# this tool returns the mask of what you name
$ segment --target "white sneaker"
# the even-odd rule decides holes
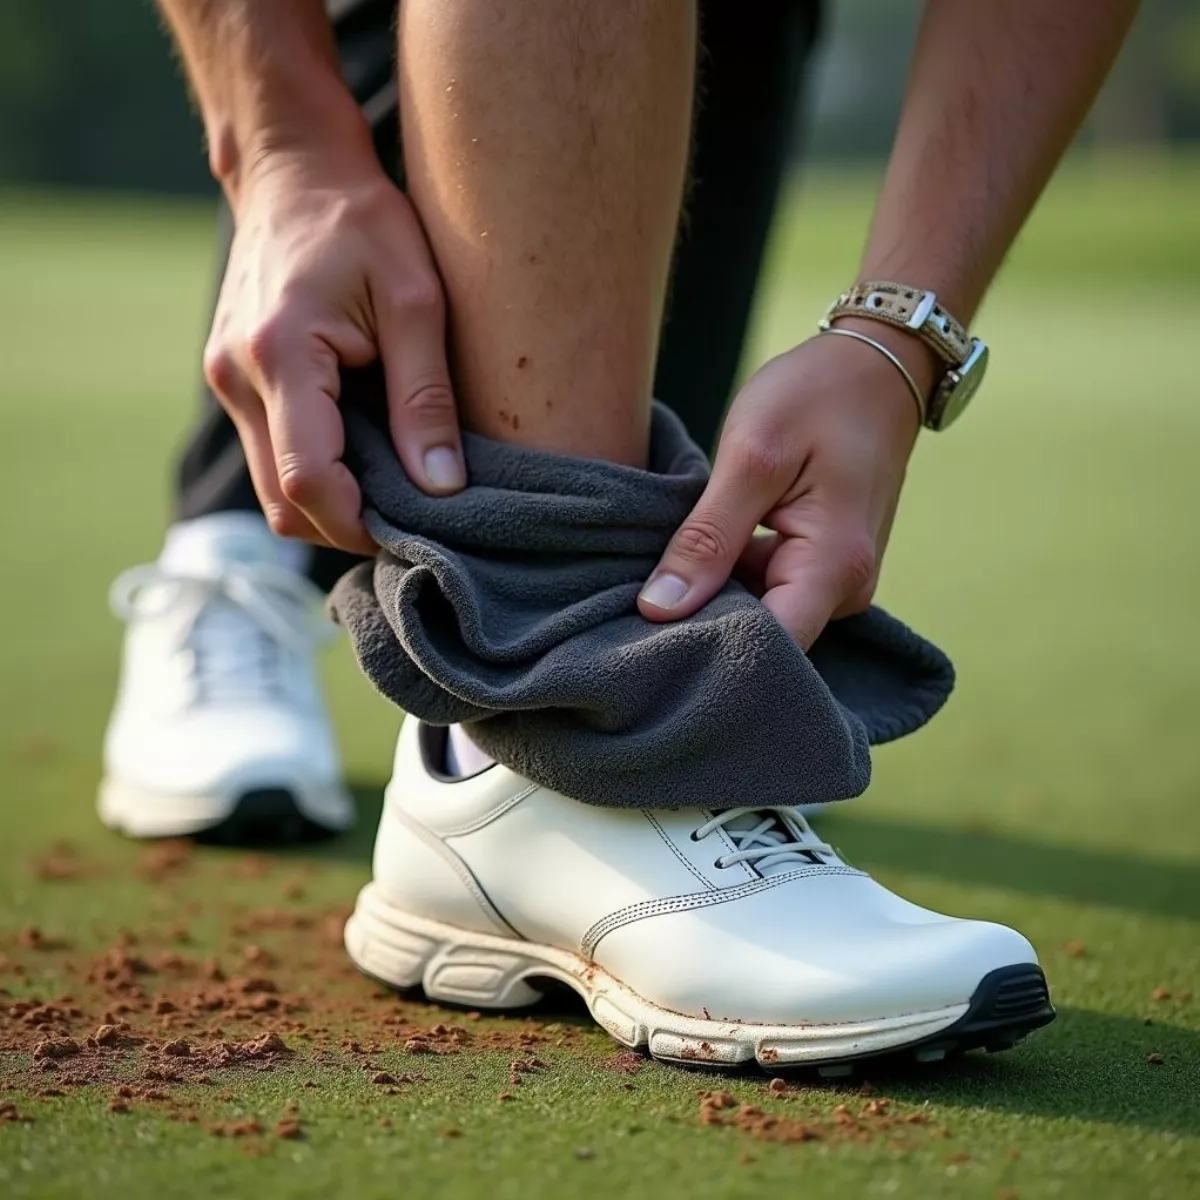
[[[339,757],[315,672],[315,649],[334,629],[319,611],[320,591],[286,563],[293,546],[275,537],[257,513],[221,513],[173,526],[159,562],[125,572],[112,585],[113,610],[128,622],[120,686],[105,740],[105,777],[99,793],[99,813],[107,825],[137,838],[201,834],[229,841],[284,841],[350,827],[354,808],[341,782]]]
[[[595,1020],[620,1042],[669,1061],[820,1066],[824,1074],[847,1074],[850,1060],[903,1049],[926,1061],[971,1047],[1006,1048],[1055,1016],[1035,951],[1019,933],[1000,925],[945,916],[905,902],[844,861],[816,837],[796,809],[634,811],[587,806],[541,787],[498,765],[457,781],[440,773],[445,732],[409,720],[403,727],[375,850],[374,880],[363,889],[344,935],[350,956],[364,973],[396,988],[422,987],[429,998],[475,1008],[517,1008],[539,999],[539,980],[561,980],[583,995]]]

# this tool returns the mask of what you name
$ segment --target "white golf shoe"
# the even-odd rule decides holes
[[[159,562],[127,571],[112,585],[112,608],[128,622],[120,686],[105,740],[105,777],[100,789],[99,812],[105,824],[137,838],[202,834],[225,841],[285,841],[344,829],[353,823],[353,806],[342,784],[339,758],[316,674],[316,649],[334,630],[318,609],[320,592],[286,562],[292,546],[274,536],[257,513],[221,513],[173,526]]]
[[[363,889],[344,933],[350,957],[364,973],[396,988],[422,987],[429,998],[474,1008],[515,1009],[538,1000],[540,980],[564,981],[583,996],[594,1018],[619,1042],[675,1062],[733,1064],[755,1059],[765,1067],[815,1065],[828,1075],[847,1073],[853,1059],[903,1050],[928,1061],[971,1047],[1006,1048],[1054,1016],[1035,951],[1020,934],[1001,925],[949,917],[909,904],[845,862],[813,833],[796,809],[622,811],[589,806],[542,788],[497,764],[460,780],[441,774],[446,733],[409,719],[402,730],[375,850],[373,881]]]

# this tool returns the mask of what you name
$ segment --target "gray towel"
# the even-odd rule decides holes
[[[464,439],[470,485],[456,496],[430,499],[409,482],[378,416],[353,403],[346,408],[349,464],[363,487],[366,526],[382,548],[375,561],[352,568],[333,589],[330,611],[349,632],[361,668],[383,694],[407,712],[436,725],[464,722],[484,752],[532,780],[582,801],[606,806],[726,808],[828,801],[859,795],[870,783],[869,743],[889,741],[917,729],[938,711],[953,687],[953,667],[940,651],[878,608],[829,625],[807,657],[757,598],[732,582],[696,615],[672,624],[652,625],[635,611],[639,589],[706,484],[708,461],[669,409],[654,406],[650,471],[504,445],[467,434]]]

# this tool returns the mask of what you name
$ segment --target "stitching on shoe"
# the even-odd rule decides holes
[[[397,806],[391,807],[391,815],[398,820],[415,836],[439,855],[454,872],[486,914],[522,941],[527,939],[502,915],[465,863],[439,837]]]
[[[643,815],[681,864],[709,890],[714,891],[718,890],[715,885],[702,874],[678,848],[666,833],[656,818],[649,812],[643,810]]]
[[[591,960],[600,941],[610,933],[625,925],[654,916],[677,913],[738,900],[798,879],[817,876],[838,875],[866,877],[866,873],[849,867],[814,867],[792,870],[784,874],[755,880],[726,889],[715,889],[711,892],[693,893],[636,903],[609,914],[595,923],[584,934],[580,944],[580,953],[587,960]]]
[[[484,827],[505,814],[519,803],[540,789],[540,785],[533,783],[511,797],[502,804],[485,814],[461,825],[444,830],[441,834],[442,837],[460,836],[474,832]]]

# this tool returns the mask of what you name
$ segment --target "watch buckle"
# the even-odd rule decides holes
[[[916,331],[922,328],[935,308],[936,302],[936,294],[932,291],[926,291],[913,313],[906,323],[908,328]]]

